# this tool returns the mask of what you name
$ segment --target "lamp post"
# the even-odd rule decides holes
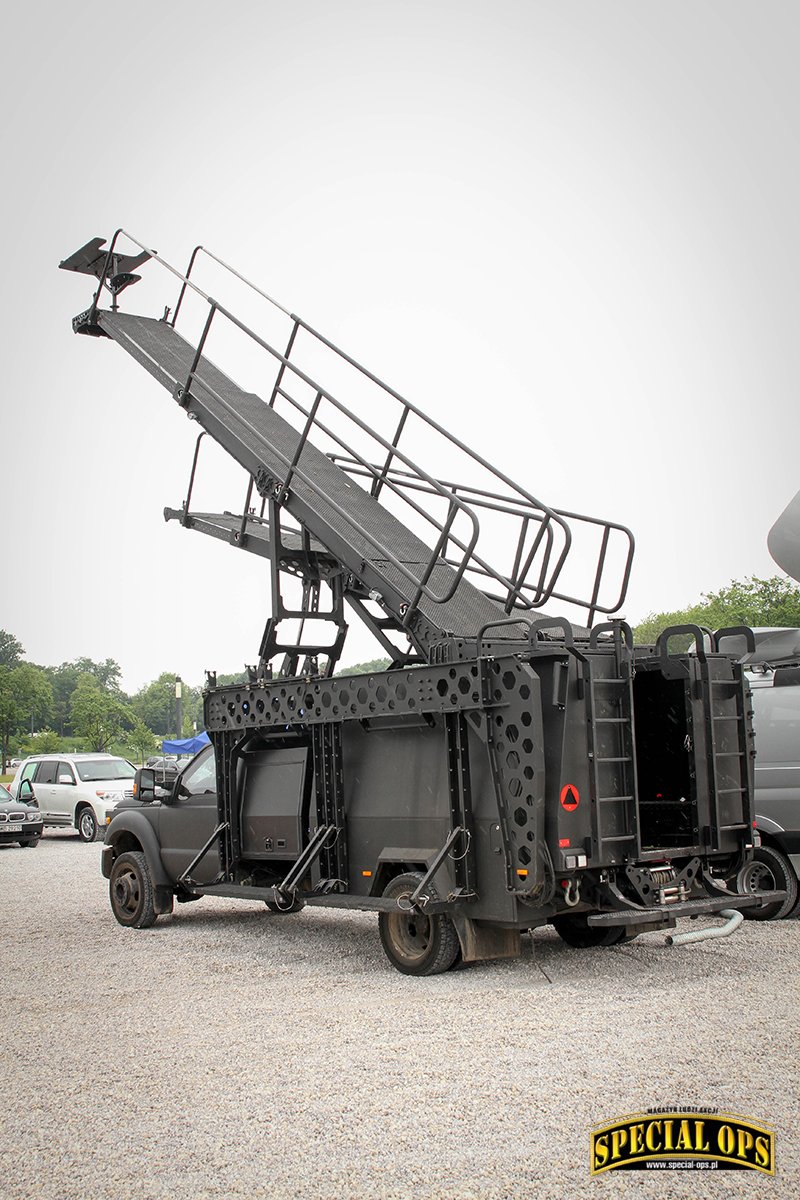
[[[176,713],[177,737],[179,740],[182,736],[182,681],[180,676],[176,676],[175,683]]]

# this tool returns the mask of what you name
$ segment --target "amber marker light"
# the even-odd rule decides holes
[[[363,870],[362,872],[362,876],[365,877],[371,877],[372,875],[372,871],[368,870]]]
[[[522,878],[526,878],[528,875],[528,869],[518,869],[517,872],[518,877]]]

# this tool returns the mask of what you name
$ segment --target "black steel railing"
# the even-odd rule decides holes
[[[513,608],[532,609],[540,606],[536,599],[543,586],[540,578],[538,586],[528,580],[527,576],[540,542],[536,537],[525,551],[530,526],[538,524],[551,542],[553,537],[546,518],[538,508],[525,504],[514,497],[447,480],[438,479],[441,486],[458,495],[472,507],[484,509],[519,520],[519,531],[516,539],[513,565],[510,573],[506,575],[491,567],[477,553],[473,553],[467,572],[503,583],[505,590],[504,594],[485,592],[489,598],[503,605],[505,612],[511,612]],[[554,510],[564,519],[597,527],[601,532],[600,543],[597,553],[590,598],[584,599],[552,589],[549,599],[573,603],[588,610],[589,625],[597,613],[609,614],[617,611],[624,601],[632,567],[635,543],[632,531],[619,523],[566,510]],[[431,494],[427,485],[407,472],[372,464],[368,472],[356,460],[333,454],[331,459],[353,476],[378,476],[383,482],[390,473],[401,489]],[[611,540],[614,534],[621,545],[624,558],[618,592],[605,603],[600,603],[600,592]],[[549,544],[543,555],[541,574],[549,561],[551,548]],[[457,536],[451,535],[450,540],[460,549],[464,548]],[[524,593],[533,593],[533,600]],[[450,563],[445,551],[444,561]]]
[[[406,625],[423,596],[440,605],[452,597],[467,572],[500,589],[483,592],[510,612],[517,608],[539,608],[553,598],[587,609],[590,622],[596,613],[612,613],[624,601],[634,549],[632,534],[623,525],[547,506],[305,322],[205,247],[194,247],[185,275],[137,239],[120,228],[110,243],[106,261],[109,265],[119,236],[125,236],[180,281],[180,289],[171,324],[174,328],[188,290],[210,306],[186,381],[175,390],[185,403],[195,379],[262,443],[265,438],[223,399],[198,372],[210,330],[217,313],[260,347],[278,364],[268,405],[284,400],[304,421],[293,457],[288,458],[272,443],[269,448],[287,468],[278,490],[285,499],[295,478],[309,486],[412,585],[413,595],[403,617]],[[340,450],[328,456],[350,474],[370,479],[369,493],[377,499],[386,488],[436,531],[436,543],[422,569],[414,570],[323,491],[302,468],[302,452],[316,430],[332,440]],[[300,330],[328,350],[401,407],[386,438],[299,367],[292,357]],[[201,253],[237,279],[293,322],[285,350],[281,351],[198,286],[191,277]],[[454,484],[437,478],[413,460],[400,444],[411,414],[494,480],[497,490]],[[571,521],[597,526],[601,531],[601,544],[588,596],[571,595],[556,588],[572,545]],[[489,509],[520,520],[514,562],[510,571],[499,570],[485,555],[475,552],[481,528],[475,509]],[[613,535],[626,539],[626,553],[617,604],[602,603],[601,586],[610,542]],[[323,405],[343,416],[386,453],[379,464],[360,452],[319,415]],[[446,516],[440,520],[410,494],[435,497],[446,505]],[[430,582],[438,563],[453,572],[446,586],[436,590]],[[290,390],[294,382],[311,388],[314,399],[308,407]],[[105,279],[101,277],[91,312],[95,313]],[[459,515],[467,529],[453,529]]]

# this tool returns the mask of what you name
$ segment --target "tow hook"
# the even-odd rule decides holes
[[[696,942],[726,937],[733,933],[743,921],[743,914],[737,910],[726,909],[719,912],[719,916],[726,919],[725,924],[718,926],[712,926],[697,930],[666,937],[665,942],[667,946],[683,945]]]
[[[576,906],[580,901],[580,879],[573,879],[569,881],[564,894],[564,901],[567,906],[572,907]]]

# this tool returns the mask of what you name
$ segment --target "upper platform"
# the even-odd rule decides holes
[[[615,612],[624,599],[633,551],[633,536],[620,524],[548,507],[294,315],[252,285],[248,285],[289,319],[289,345],[282,351],[197,286],[189,276],[200,252],[248,283],[209,252],[197,248],[184,275],[134,238],[138,254],[125,257],[117,248],[120,230],[102,260],[101,239],[95,239],[61,265],[100,278],[93,305],[73,322],[76,331],[111,338],[154,377],[195,421],[244,468],[274,512],[286,512],[351,578],[361,596],[377,603],[425,659],[446,638],[474,643],[481,629],[498,621],[510,624],[503,634],[525,633],[523,617],[540,617],[543,605],[559,601],[585,609],[590,626],[595,615]],[[261,396],[240,386],[206,353],[209,330],[221,322],[243,333],[272,363],[268,386]],[[118,292],[138,280],[129,270],[151,259],[179,278],[181,289],[172,321],[118,311]],[[378,422],[379,403],[369,405],[367,422],[345,394],[335,395],[298,363],[298,334],[310,340],[350,372],[357,385],[367,383],[391,410],[388,425]],[[562,587],[575,527],[596,533],[598,545],[583,590]],[[207,314],[202,336],[188,339],[174,327],[186,293],[201,301]],[[236,542],[234,517],[206,514],[198,529]],[[622,577],[617,595],[606,596],[609,546],[622,545]],[[438,477],[438,463],[461,460],[470,471],[470,483],[447,482]],[[269,536],[250,524],[251,549],[269,554]],[[424,435],[409,443],[408,426],[414,422]],[[104,289],[112,295],[111,310],[98,307]],[[428,469],[419,460],[419,447],[434,460]]]

